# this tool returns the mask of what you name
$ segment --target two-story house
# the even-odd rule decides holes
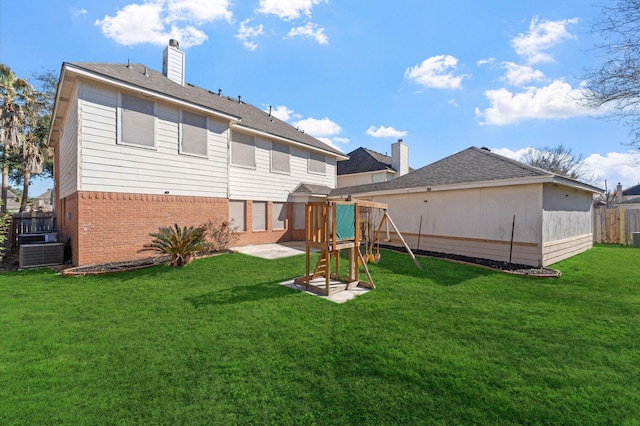
[[[291,240],[295,229],[305,225],[295,224],[294,202],[305,203],[305,194],[298,191],[301,184],[328,191],[336,186],[336,161],[347,158],[342,152],[243,101],[185,83],[185,54],[172,39],[163,54],[163,72],[159,73],[141,64],[63,62],[48,143],[55,149],[55,199],[59,233],[71,241],[73,265],[81,265],[129,259],[149,255],[137,252],[160,226],[181,225],[199,225],[211,219],[233,220],[240,233],[240,244],[264,243]]]

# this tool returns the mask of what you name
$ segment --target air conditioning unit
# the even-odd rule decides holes
[[[58,241],[57,236],[57,232],[53,232],[49,233],[32,233],[22,234],[18,235],[18,245],[26,244],[49,243],[54,243]]]
[[[640,232],[633,232],[632,235],[632,240],[631,242],[633,247],[640,247]]]
[[[19,252],[19,267],[22,268],[36,267],[52,265],[59,265],[63,263],[64,259],[64,243],[48,243],[44,244],[26,244],[20,245]]]

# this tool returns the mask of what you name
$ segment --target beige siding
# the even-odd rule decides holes
[[[547,266],[555,263],[575,255],[592,248],[593,242],[593,235],[590,233],[579,236],[545,243],[543,250],[543,266]]]
[[[62,126],[62,132],[58,148],[60,155],[59,159],[60,164],[55,166],[61,168],[58,170],[59,182],[59,197],[64,198],[77,191],[78,187],[78,172],[77,168],[78,160],[78,111],[76,99],[77,95],[77,88],[69,101],[69,107],[65,114],[65,120]]]
[[[227,198],[227,142],[228,126],[224,123],[210,119],[208,137],[208,158],[179,154],[179,109],[163,104],[158,104],[155,129],[156,135],[156,149],[149,149],[117,144],[117,105],[118,93],[111,88],[90,84],[83,84],[80,102],[83,135],[81,159],[82,176],[81,189],[87,191],[164,194],[166,190],[172,195],[186,195]]]
[[[391,195],[372,197],[373,201],[387,203],[389,213],[403,235],[412,241],[411,247],[417,247],[418,232],[420,232],[420,249],[507,261],[509,257],[512,227],[515,214],[512,261],[536,266],[542,263],[541,219],[542,203],[541,185],[520,185],[508,187],[480,188],[464,190],[438,191]]]
[[[552,184],[544,184],[543,207],[543,239],[544,243],[570,239],[592,233],[592,210],[593,199],[591,193],[577,190]]]
[[[364,173],[348,175],[342,175],[337,177],[337,187],[344,187],[353,186],[372,183],[375,182],[383,182],[391,179],[393,175],[386,173],[388,172],[378,172]]]
[[[264,200],[283,202],[287,200],[291,191],[301,182],[318,185],[324,185],[331,188],[335,188],[335,180],[336,166],[335,159],[328,159],[325,174],[319,174],[309,173],[307,164],[308,152],[298,147],[290,147],[290,173],[271,172],[270,159],[271,141],[256,136],[256,147],[255,151],[256,161],[256,168],[250,168],[231,165],[229,170],[230,188],[230,199],[247,200]]]

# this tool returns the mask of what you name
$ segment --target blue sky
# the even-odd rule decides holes
[[[585,0],[546,1],[460,0],[437,1],[401,0],[390,2],[319,0],[104,0],[100,2],[85,0],[28,0],[0,3],[0,60],[24,78],[43,70],[59,70],[63,62],[136,62],[161,71],[162,51],[172,37],[186,53],[186,79],[189,83],[241,99],[267,110],[270,105],[277,116],[348,153],[361,146],[389,154],[391,144],[401,137],[410,148],[410,166],[418,168],[471,146],[488,147],[501,154],[514,157],[529,147],[564,145],[586,159],[587,168],[602,188],[606,179],[610,188],[621,182],[624,188],[640,183],[640,153],[628,146],[627,129],[579,105],[583,70],[601,61],[588,28],[601,10]],[[51,186],[51,182],[35,182],[30,194],[36,195]],[[23,28],[25,13],[28,17],[28,28]]]

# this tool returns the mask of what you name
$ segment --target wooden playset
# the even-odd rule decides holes
[[[418,268],[422,269],[410,248],[387,213],[387,204],[366,201],[355,200],[347,201],[310,202],[305,205],[305,223],[306,275],[295,280],[297,285],[328,295],[358,286],[375,289],[367,264],[369,261],[378,262],[380,258],[379,248],[374,255],[374,246],[379,243],[380,232],[384,225],[386,230],[386,241],[390,241],[389,236],[389,225],[391,225]],[[349,262],[347,276],[340,276],[340,252],[347,249]],[[320,255],[313,271],[311,271],[311,251],[319,251]],[[379,225],[375,227],[373,211],[382,212]],[[361,266],[369,281],[361,281],[359,276]],[[365,248],[365,255],[360,251],[363,243]],[[334,268],[332,273],[331,268],[333,263]]]

